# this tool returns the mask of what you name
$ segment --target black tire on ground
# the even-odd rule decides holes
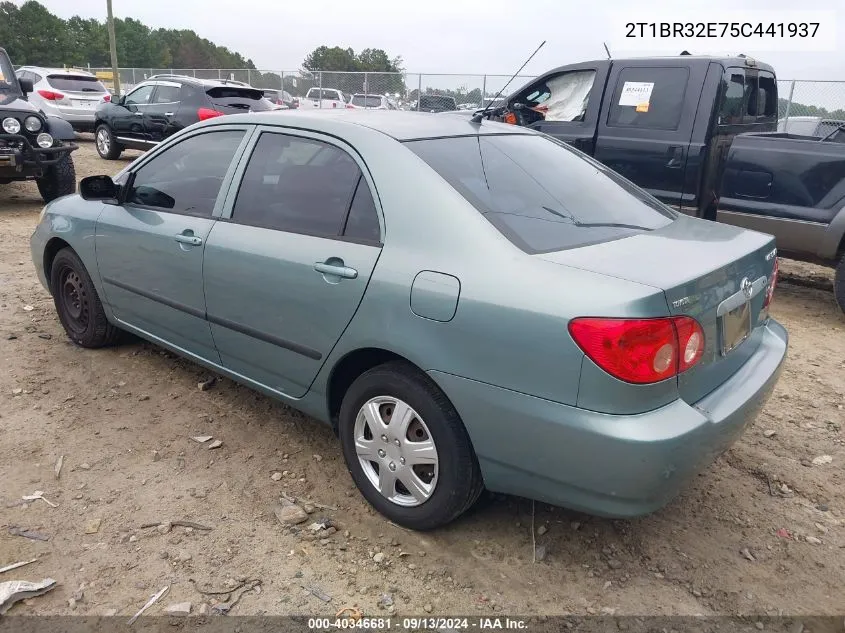
[[[74,163],[70,152],[63,153],[57,163],[48,167],[42,177],[36,180],[39,192],[45,202],[50,202],[55,199],[62,196],[72,194],[76,192],[76,177]]]
[[[102,305],[93,283],[82,261],[72,249],[64,248],[58,252],[53,261],[50,273],[50,286],[57,312],[61,323],[69,337],[75,344],[88,348],[98,348],[117,343],[122,331],[109,323]]]
[[[97,151],[101,158],[108,160],[115,160],[120,156],[124,148],[118,143],[110,127],[105,124],[100,124],[95,131],[95,144]]]
[[[483,490],[483,483],[477,459],[465,428],[457,412],[444,394],[430,378],[406,362],[393,361],[368,370],[355,380],[344,396],[340,410],[338,429],[346,464],[354,481],[366,499],[381,513],[393,522],[414,530],[431,530],[449,523],[470,508],[476,501]],[[438,475],[434,490],[426,501],[414,507],[401,506],[383,496],[370,481],[364,472],[355,449],[355,422],[361,408],[368,400],[379,396],[389,396],[403,401],[415,410],[428,428],[438,454]]]
[[[834,296],[841,310],[845,313],[845,255],[840,260],[835,269],[834,286]]]

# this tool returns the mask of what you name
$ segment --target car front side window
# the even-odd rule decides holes
[[[138,88],[126,96],[125,105],[147,105],[149,102],[155,87],[154,85],[146,85]]]
[[[356,162],[346,151],[323,141],[277,133],[265,132],[260,137],[251,156],[243,177],[233,209],[232,220],[237,223],[296,233],[326,237],[341,237],[361,172]]]
[[[169,212],[201,217],[211,217],[224,178],[244,134],[244,130],[225,130],[209,132],[190,137],[166,149],[139,168],[134,174],[125,200],[125,204],[153,208]]]

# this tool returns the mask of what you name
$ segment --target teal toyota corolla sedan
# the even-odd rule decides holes
[[[768,315],[777,276],[777,254],[772,236],[681,215],[599,163],[568,146],[525,128],[416,113],[347,110],[338,112],[239,114],[198,123],[164,142],[116,175],[83,179],[79,194],[58,199],[45,208],[31,242],[33,261],[70,339],[89,349],[114,343],[122,331],[133,333],[305,412],[335,428],[350,474],[368,501],[389,519],[413,529],[432,529],[453,520],[472,505],[483,489],[519,495],[603,516],[628,517],[654,512],[736,440],[762,407],[775,384],[787,351],[787,331]]]

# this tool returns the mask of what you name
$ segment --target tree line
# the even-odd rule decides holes
[[[35,0],[29,0],[19,7],[8,1],[0,2],[0,46],[6,49],[14,64],[19,65],[104,67],[111,66],[106,22],[75,16],[65,20],[56,16]],[[120,67],[163,68],[255,68],[252,60],[201,37],[191,30],[167,29],[153,29],[132,18],[121,19],[115,18],[116,46]]]

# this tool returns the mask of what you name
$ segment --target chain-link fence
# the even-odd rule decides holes
[[[450,98],[442,103],[454,103],[457,109],[472,109],[484,106],[506,86],[510,76],[489,74],[454,74],[355,72],[257,70],[253,69],[202,69],[120,68],[119,75],[122,92],[130,90],[133,86],[155,75],[168,74],[185,75],[202,79],[238,81],[262,89],[284,90],[293,98],[305,98],[311,88],[340,90],[348,98],[354,94],[365,94],[387,96],[399,107],[405,109],[418,109],[420,95],[439,95]],[[778,115],[781,129],[800,134],[822,135],[845,121],[845,81],[778,80]],[[532,80],[534,76],[518,76],[512,80],[502,95],[507,96]],[[112,72],[110,68],[85,68],[100,77],[107,86],[111,87]]]
[[[845,123],[845,81],[778,80],[779,101],[778,106],[779,130],[802,135],[825,136]]]

